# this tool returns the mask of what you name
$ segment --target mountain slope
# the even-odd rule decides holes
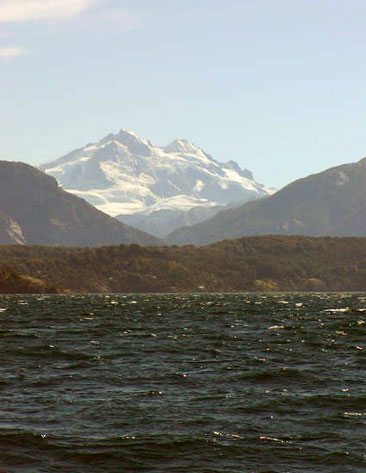
[[[63,188],[85,199],[99,209],[126,222],[162,236],[185,223],[191,224],[209,217],[228,204],[240,200],[246,201],[255,199],[270,193],[265,187],[254,180],[250,171],[241,169],[236,162],[219,163],[198,147],[186,140],[175,140],[164,148],[153,145],[148,141],[129,131],[122,130],[116,134],[110,134],[98,142],[73,151],[53,162],[40,166],[42,170],[56,178]]]
[[[17,162],[0,161],[0,245],[9,243],[70,246],[95,246],[111,244],[136,242],[142,244],[160,244],[159,240],[140,231],[134,229],[99,211],[83,200],[60,189],[55,179],[26,164]]]
[[[345,236],[366,236],[366,157],[357,163],[347,164],[329,169],[320,173],[295,181],[273,195],[267,198],[248,203],[236,209],[221,212],[212,218],[200,224],[178,230],[169,235],[167,239],[170,243],[181,244],[191,243],[201,245],[229,238],[235,238],[246,235],[283,234],[292,235],[297,234],[318,236],[322,235]]]

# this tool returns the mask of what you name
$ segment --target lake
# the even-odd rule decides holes
[[[173,472],[196,473],[227,472],[274,473],[299,472],[303,473],[366,472],[366,403],[365,374],[366,334],[366,294],[299,294],[205,294],[30,296],[0,296],[0,468],[7,473],[80,473]]]

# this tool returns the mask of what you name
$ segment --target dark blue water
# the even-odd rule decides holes
[[[253,473],[320,472],[366,472],[366,401],[365,378],[366,330],[366,294],[215,295],[0,296],[0,468],[7,473],[160,472],[248,472]]]

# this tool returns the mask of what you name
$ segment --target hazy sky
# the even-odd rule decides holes
[[[164,145],[176,138],[187,138],[221,161],[233,159],[253,171],[255,178],[269,186],[279,187],[295,179],[336,165],[361,159],[366,153],[365,115],[366,111],[366,27],[366,0],[0,0],[0,159],[20,160],[33,164],[50,161],[74,149],[123,128],[132,130],[158,145]]]

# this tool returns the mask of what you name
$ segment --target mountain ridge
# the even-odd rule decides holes
[[[58,185],[56,179],[25,163],[8,161],[0,161],[0,244],[28,244],[74,246],[95,246],[120,243],[161,244],[161,240],[138,230],[132,228],[101,212],[82,199],[61,189]]]
[[[212,218],[193,226],[179,229],[167,236],[166,240],[172,244],[192,244],[203,245],[225,239],[238,238],[244,236],[274,234],[319,236],[366,236],[366,219],[361,218],[366,215],[366,157],[357,162],[345,164],[327,169],[321,172],[294,181],[272,195],[266,198],[247,203],[235,209],[220,212]]]

